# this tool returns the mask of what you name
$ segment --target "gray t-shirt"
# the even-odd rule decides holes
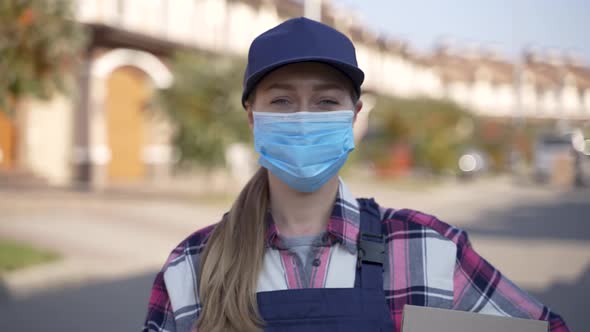
[[[311,273],[313,265],[313,261],[317,253],[317,250],[321,243],[321,239],[324,233],[322,233],[315,235],[311,235],[291,237],[281,236],[282,243],[286,249],[295,254],[299,259],[301,266],[300,272],[302,270],[304,279],[307,285],[311,277]]]

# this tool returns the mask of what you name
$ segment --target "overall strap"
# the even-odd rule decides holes
[[[357,268],[355,282],[355,287],[369,289],[383,289],[383,266],[385,258],[385,242],[383,234],[379,208],[378,204],[372,198],[368,199],[361,198],[357,200],[359,204],[360,220],[360,228],[358,244],[358,253]]]

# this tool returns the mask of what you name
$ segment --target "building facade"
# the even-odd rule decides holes
[[[175,50],[182,48],[213,54],[246,55],[251,40],[260,33],[291,17],[303,16],[304,12],[302,1],[292,0],[75,0],[76,18],[89,29],[91,37],[78,78],[79,92],[76,96],[59,95],[47,102],[26,100],[22,113],[13,120],[0,113],[0,167],[25,168],[56,185],[87,183],[96,189],[116,183],[128,183],[162,179],[168,176],[174,160],[172,140],[174,127],[166,118],[165,113],[148,102],[157,89],[166,89],[174,79],[167,63]],[[374,33],[352,12],[324,0],[321,9],[321,20],[348,35],[355,43],[359,64],[367,74],[364,88],[367,93],[407,97],[447,98],[482,116],[548,118],[590,121],[590,69],[568,57],[542,57],[528,52],[519,63],[510,62],[491,52],[474,49],[453,49],[441,46],[431,54],[417,55],[407,43]],[[360,121],[366,121],[369,113],[365,112]],[[360,130],[367,130],[361,123]]]

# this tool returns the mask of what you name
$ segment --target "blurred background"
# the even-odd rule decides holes
[[[355,195],[375,197],[383,206],[419,209],[468,231],[476,250],[511,279],[563,316],[573,331],[583,331],[590,323],[586,314],[590,293],[590,49],[585,31],[589,31],[590,5],[583,1],[431,1],[281,0],[8,0],[0,2],[0,320],[7,331],[129,331],[141,329],[153,278],[174,246],[195,230],[218,221],[257,166],[245,113],[240,106],[241,82],[248,46],[255,36],[287,19],[305,15],[335,27],[354,40],[360,67],[365,71],[364,107],[355,124],[357,146],[341,174]]]

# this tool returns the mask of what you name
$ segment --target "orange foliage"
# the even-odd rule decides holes
[[[19,25],[26,28],[26,27],[30,26],[34,19],[34,13],[32,9],[30,8],[26,8],[21,14],[18,18],[18,21]]]

